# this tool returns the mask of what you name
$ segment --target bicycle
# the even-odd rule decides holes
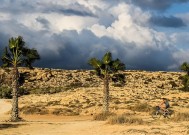
[[[156,110],[152,112],[151,116],[152,116],[153,119],[158,119],[162,116],[165,118],[170,118],[174,116],[174,111],[170,109],[161,110],[158,105],[157,107],[156,105]]]

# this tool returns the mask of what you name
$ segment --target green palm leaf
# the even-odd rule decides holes
[[[124,63],[120,63],[122,62],[118,59],[116,59],[116,60],[112,62],[112,70],[115,71],[121,70],[125,70],[125,64]]]
[[[185,62],[181,65],[180,69],[184,71],[189,71],[189,64],[186,62]]]
[[[16,48],[17,44],[15,39],[14,38],[10,38],[12,39],[9,39],[9,47],[11,50],[15,48]]]
[[[5,47],[3,54],[1,58],[1,59],[3,63],[2,67],[7,67],[11,64],[11,60],[12,60],[11,56],[8,51],[7,47]]]
[[[105,65],[106,63],[106,65],[110,63],[112,60],[112,56],[110,52],[107,52],[104,56],[102,60]]]
[[[88,62],[93,68],[98,69],[99,68],[100,69],[102,65],[101,61],[95,58],[91,58]]]

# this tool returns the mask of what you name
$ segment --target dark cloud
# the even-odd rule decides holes
[[[54,13],[63,14],[69,16],[69,15],[84,16],[88,16],[95,17],[95,15],[86,7],[85,6],[78,3],[77,2],[70,5],[61,5],[55,4],[51,2],[43,2],[31,1],[29,2],[25,1],[17,0],[15,1],[1,1],[0,10],[1,12],[13,14],[18,14],[35,13]]]
[[[21,1],[13,0],[5,0],[3,1],[1,0],[0,8],[0,12],[10,13],[11,14],[24,14],[30,12],[28,13],[36,12],[36,6],[34,2]]]
[[[186,25],[183,21],[182,19],[172,16],[168,17],[164,16],[152,16],[150,20],[151,23],[157,25],[158,26],[167,27],[171,27],[176,28],[186,26]]]
[[[95,16],[89,9],[82,5],[78,3],[74,3],[73,5],[70,5],[66,7],[58,5],[51,5],[51,6],[55,7],[50,9],[52,10],[49,10],[49,11],[61,13],[69,16],[70,15],[84,16],[88,16],[95,17]]]
[[[176,3],[182,3],[189,2],[189,0],[132,0],[133,3],[145,9],[159,10],[161,11],[165,10],[171,6]]]
[[[116,40],[111,39],[107,37],[98,38],[94,34],[87,30],[85,30],[78,34],[76,31],[65,31],[61,33],[52,36],[52,41],[56,44],[61,44],[61,46],[58,50],[58,55],[54,53],[50,50],[41,52],[42,58],[39,62],[37,62],[36,66],[43,67],[59,68],[70,69],[86,69],[90,68],[87,62],[90,58],[95,57],[101,59],[104,54],[108,51],[112,52],[114,58],[118,58],[126,64],[127,69],[140,69],[153,71],[160,70],[168,70],[168,66],[172,65],[175,61],[172,57],[172,52],[168,47],[163,50],[144,48],[142,49],[137,47],[134,43],[130,43],[124,44]]]
[[[49,28],[49,24],[50,24],[48,20],[44,18],[40,17],[37,17],[36,20],[37,21],[43,25],[43,27],[48,29]]]
[[[2,49],[8,44],[8,40],[11,36],[15,37],[21,35],[24,39],[29,48],[36,48],[41,56],[41,60],[34,63],[34,66],[39,67],[57,68],[68,69],[88,69],[90,68],[87,63],[90,58],[95,57],[101,59],[104,54],[108,51],[112,52],[114,58],[118,58],[126,64],[127,69],[134,69],[149,70],[153,71],[158,70],[168,70],[168,66],[169,66],[175,63],[174,59],[172,57],[172,53],[173,53],[172,49],[167,48],[161,49],[157,49],[145,47],[139,47],[134,43],[124,43],[118,40],[113,39],[105,36],[100,38],[96,36],[89,30],[83,30],[79,33],[74,30],[65,30],[59,33],[51,35],[48,31],[36,31],[29,29],[18,23],[11,21],[0,22],[0,26],[8,25],[10,29],[1,26],[0,30],[5,32],[4,34],[0,33],[0,57],[2,54]],[[9,30],[15,31],[18,35],[14,34],[10,36],[5,30]],[[0,64],[2,64],[1,60]]]
[[[168,70],[168,66],[172,65],[175,62],[171,55],[172,53],[170,49],[166,48],[163,50],[159,50],[151,48],[144,48],[142,49],[137,47],[134,43],[130,43],[124,44],[116,40],[106,37],[102,37],[100,38],[95,36],[91,31],[87,30],[83,30],[80,34],[75,31],[65,31],[61,33],[52,35],[48,41],[48,37],[40,37],[41,42],[39,41],[36,46],[41,56],[41,60],[34,63],[34,66],[41,67],[55,68],[70,69],[88,69],[90,68],[87,63],[90,58],[95,57],[101,59],[104,54],[108,51],[112,52],[114,58],[118,58],[126,64],[127,69],[137,69],[154,71],[159,70]],[[26,43],[31,46],[37,42],[30,37],[27,41],[25,38]],[[45,47],[51,44],[56,48],[58,49],[55,51]],[[30,36],[35,35],[36,40],[40,40],[36,36],[43,35],[42,33],[34,33]],[[7,36],[3,38],[5,44],[6,42]],[[44,47],[39,47],[39,44]],[[0,36],[1,40],[2,38],[1,34]],[[46,40],[48,42],[43,42]]]
[[[81,16],[88,16],[95,17],[95,16],[91,11],[91,10],[86,7],[85,6],[80,4],[76,2],[72,4],[68,5],[61,5],[50,3],[44,3],[40,2],[42,3],[37,3],[39,4],[41,8],[39,8],[40,11],[44,13],[48,13],[55,12],[53,13],[63,14],[68,16],[72,15]]]

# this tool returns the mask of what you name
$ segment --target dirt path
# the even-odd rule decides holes
[[[9,117],[6,113],[11,110],[11,103],[9,101],[11,100],[1,99],[0,100],[0,120],[2,120],[3,118],[3,120],[7,118],[8,117]]]
[[[26,120],[27,121],[19,122],[4,122],[3,120],[8,118],[10,116],[9,115],[5,113],[11,109],[11,103],[6,100],[2,100],[1,98],[0,103],[0,135],[188,135],[189,133],[189,128],[187,128],[188,122],[177,123],[169,122],[157,121],[157,123],[148,124],[140,125],[136,124],[130,125],[131,124],[123,125],[112,125],[108,124],[107,125],[105,121],[94,121],[91,116],[66,116],[44,115],[30,115],[32,116],[26,115],[24,115],[20,116]]]

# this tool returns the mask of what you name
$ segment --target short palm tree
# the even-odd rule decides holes
[[[189,64],[186,62],[184,62],[180,67],[180,69],[186,72],[187,72],[188,77],[189,75]]]
[[[109,111],[109,84],[110,80],[114,81],[115,82],[119,82],[117,81],[124,83],[125,81],[125,76],[118,71],[123,70],[125,70],[125,64],[121,63],[120,59],[112,60],[112,56],[110,52],[108,52],[103,56],[102,60],[99,60],[95,58],[91,58],[88,63],[94,68],[97,75],[102,79],[104,83],[103,96],[103,113],[108,113]]]
[[[19,82],[18,84],[19,74],[18,67],[23,65],[28,67],[32,69],[32,65],[31,64],[36,60],[40,59],[40,57],[36,49],[30,49],[25,46],[25,43],[22,37],[20,36],[16,37],[18,38],[13,38],[13,37],[9,39],[9,44],[7,48],[6,46],[1,59],[2,59],[3,64],[2,67],[13,67],[12,74],[13,75],[12,80],[12,106],[11,117],[11,121],[18,121],[20,120],[19,116],[18,105],[18,94]]]
[[[182,81],[184,86],[183,89],[185,91],[189,91],[189,64],[186,62],[184,62],[180,67],[180,69],[186,72],[187,72],[187,74],[183,76],[182,77]]]

